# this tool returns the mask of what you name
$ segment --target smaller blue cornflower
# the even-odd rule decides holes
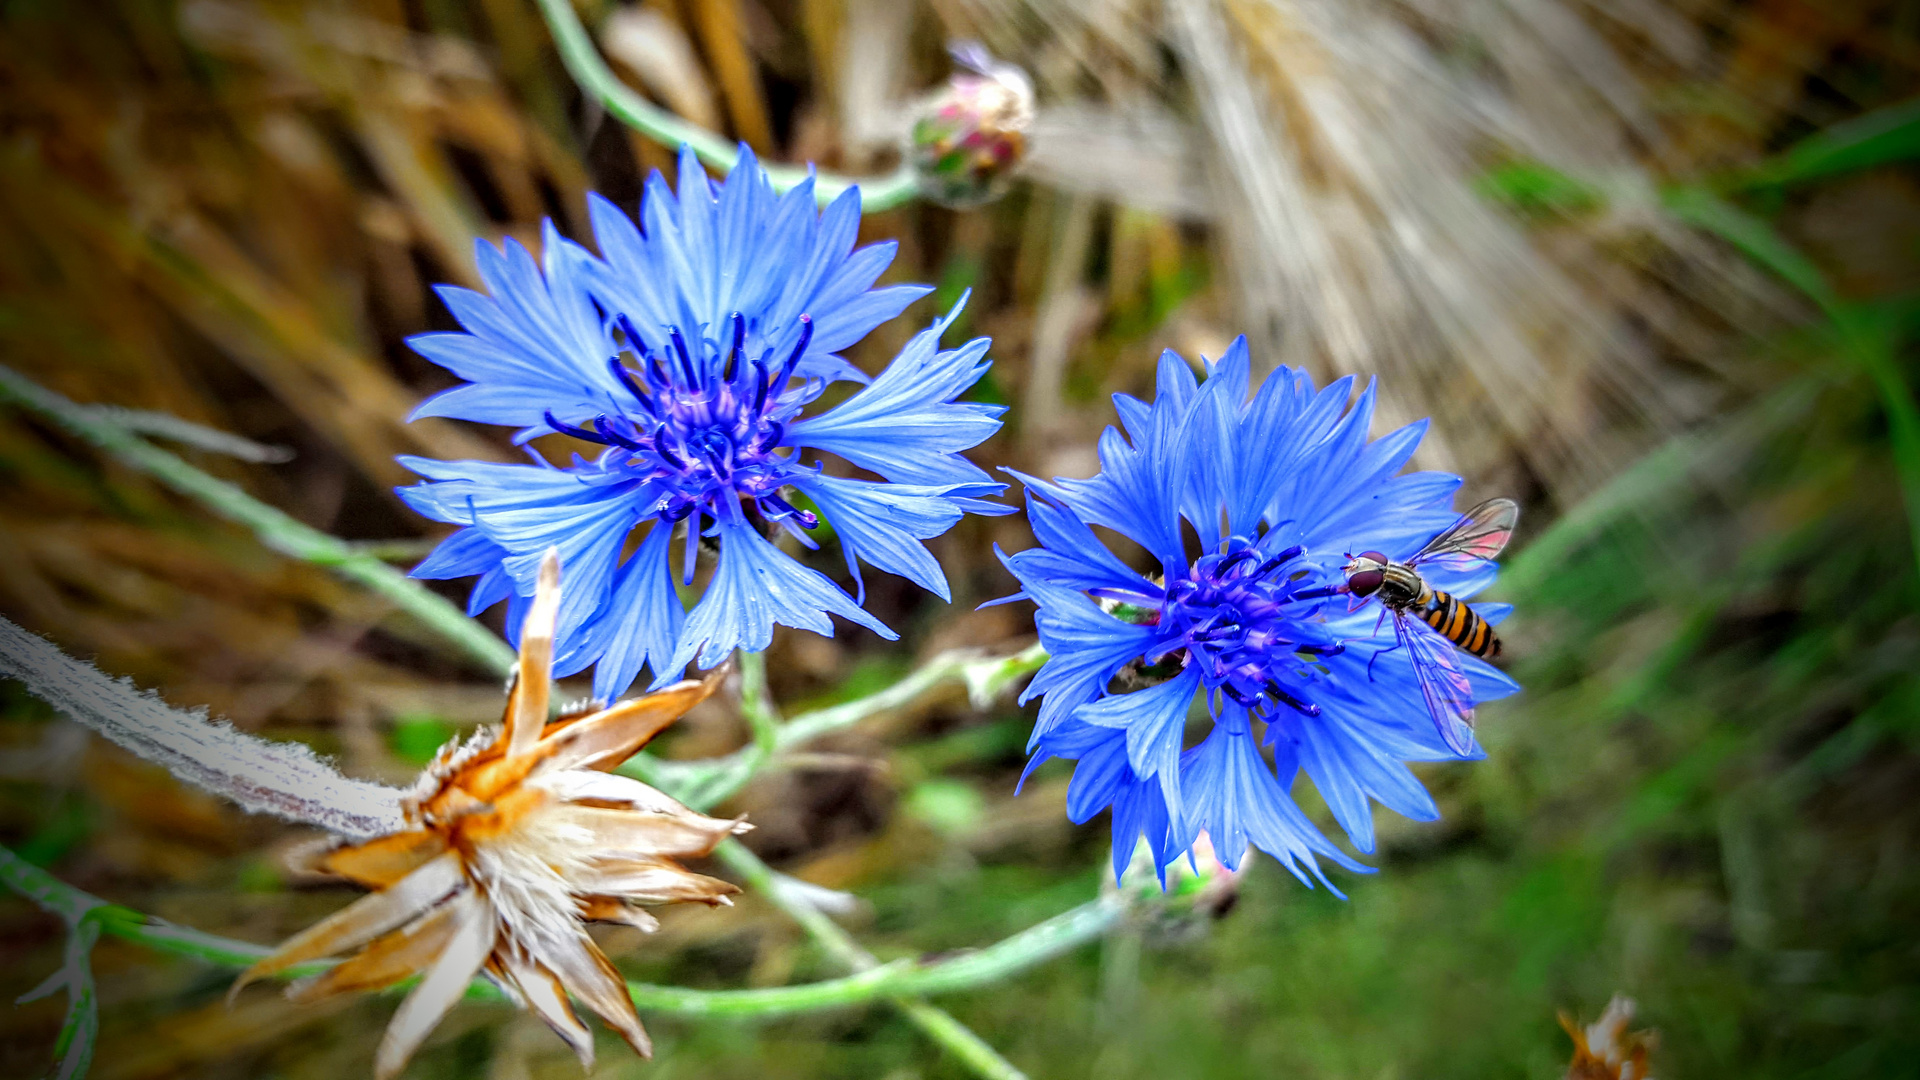
[[[1177,353],[1162,355],[1155,401],[1114,398],[1126,434],[1109,427],[1099,441],[1100,473],[1088,480],[1028,478],[1028,516],[1039,546],[1002,558],[1036,608],[1036,627],[1049,656],[1022,699],[1041,698],[1029,770],[1052,756],[1076,760],[1067,807],[1076,823],[1111,808],[1116,875],[1143,834],[1162,869],[1206,832],[1224,865],[1235,867],[1249,846],[1269,852],[1304,882],[1326,881],[1317,858],[1364,871],[1321,833],[1290,796],[1295,774],[1304,769],[1357,849],[1374,850],[1371,799],[1417,821],[1437,818],[1438,808],[1404,763],[1483,756],[1451,750],[1428,714],[1411,661],[1375,597],[1356,602],[1343,575],[1352,553],[1377,551],[1403,561],[1459,517],[1450,507],[1461,478],[1438,472],[1400,473],[1426,430],[1425,420],[1370,442],[1374,387],[1354,400],[1351,376],[1317,391],[1305,371],[1278,369],[1249,397],[1250,363],[1245,340],[1239,338],[1201,384]],[[1494,568],[1481,564],[1422,567],[1429,583],[1464,599],[1492,582]],[[1493,667],[1464,653],[1456,657],[1477,702],[1505,696],[1519,687]],[[1142,547],[1155,572],[1140,574],[1102,543],[1091,526],[1108,528]],[[1190,712],[1202,704],[1212,727],[1196,746],[1184,746]],[[1491,622],[1505,615],[1506,605],[1479,605]]]
[[[558,620],[555,672],[565,675],[595,664],[594,694],[610,700],[651,667],[656,686],[678,678],[690,662],[712,667],[735,649],[764,650],[776,623],[831,635],[833,614],[892,638],[894,633],[864,609],[863,561],[950,598],[945,576],[922,542],[945,532],[966,513],[1012,513],[984,499],[1005,489],[960,455],[998,430],[1001,408],[956,400],[987,370],[985,338],[945,351],[938,341],[960,308],[913,338],[881,374],[870,380],[837,354],[929,290],[921,286],[871,287],[894,253],[891,242],[855,249],[860,197],[851,189],[819,213],[809,179],[781,196],[744,146],[740,162],[723,185],[712,183],[689,149],[681,153],[678,192],[653,173],[643,199],[641,227],[598,195],[589,199],[598,257],[545,228],[542,264],[510,238],[502,251],[480,241],[477,264],[488,294],[450,287],[438,290],[466,332],[420,335],[411,346],[467,382],[425,401],[414,414],[517,426],[516,442],[559,432],[602,448],[592,459],[516,464],[400,459],[427,481],[398,493],[427,517],[462,526],[412,572],[423,579],[479,576],[469,604],[473,613],[507,600],[509,630],[516,635],[544,551],[559,548],[568,585]],[[855,597],[778,549],[770,537],[785,532],[810,549],[821,523],[831,524],[857,588]],[[704,551],[716,560],[710,581],[689,611],[676,588],[691,584]],[[831,409],[808,412],[829,383],[843,379],[867,384]],[[845,463],[830,474],[825,454]]]

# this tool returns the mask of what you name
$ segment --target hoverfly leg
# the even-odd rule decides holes
[[[1374,662],[1382,655],[1398,650],[1402,646],[1398,642],[1393,646],[1377,650],[1374,653],[1369,659],[1366,670],[1369,681],[1373,681],[1372,670]]]

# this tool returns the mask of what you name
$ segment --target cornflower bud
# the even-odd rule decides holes
[[[909,153],[924,198],[956,209],[976,206],[1000,197],[1010,184],[1012,172],[1025,155],[1028,132],[1034,121],[1034,91],[1030,80],[1020,68],[994,59],[978,42],[956,43],[950,50],[954,60],[966,70],[953,74],[944,89],[923,100],[912,128]]]

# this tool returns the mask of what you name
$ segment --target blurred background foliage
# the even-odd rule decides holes
[[[1529,508],[1500,597],[1520,606],[1505,635],[1526,694],[1483,711],[1485,763],[1424,769],[1447,815],[1436,825],[1383,822],[1379,876],[1343,879],[1344,903],[1255,861],[1224,917],[1129,926],[1096,948],[945,1004],[1033,1076],[1557,1077],[1571,1052],[1555,1010],[1591,1017],[1618,991],[1660,1032],[1657,1077],[1920,1076],[1920,596],[1914,379],[1920,269],[1920,3],[1902,0],[664,0],[579,10],[622,77],[651,99],[779,159],[861,174],[890,167],[911,100],[946,77],[945,41],[970,37],[1033,73],[1042,105],[1025,178],[1002,202],[962,213],[919,204],[866,218],[863,239],[901,242],[890,277],[941,289],[853,353],[870,371],[966,287],[975,291],[960,331],[994,336],[995,369],[976,394],[1013,405],[1006,431],[976,456],[1041,474],[1086,475],[1112,391],[1146,393],[1160,348],[1215,355],[1245,331],[1260,362],[1383,376],[1382,426],[1435,416],[1422,464],[1465,473],[1468,498],[1513,493]],[[624,129],[569,83],[529,0],[5,1],[0,46],[0,357],[73,400],[158,410],[288,452],[187,455],[314,526],[410,561],[433,536],[392,497],[396,452],[507,459],[503,432],[402,418],[449,378],[405,349],[406,335],[452,324],[428,285],[473,282],[472,237],[537,239],[542,217],[583,240],[586,190],[631,204],[670,151]],[[25,414],[0,420],[0,609],[73,653],[252,730],[314,743],[357,774],[399,781],[451,732],[497,716],[499,687],[368,594],[294,562]],[[1029,717],[1011,705],[976,714],[955,689],[813,747],[739,796],[755,849],[794,875],[862,897],[856,929],[884,957],[980,945],[1093,895],[1105,826],[1070,827],[1057,767],[1013,795]],[[61,724],[8,685],[0,757],[0,840],[93,893],[203,929],[267,943],[341,903],[344,892],[291,878],[279,859],[299,832],[246,817]],[[224,974],[106,942],[97,953],[105,1017],[96,1077],[362,1075],[390,1000],[295,1007],[264,993],[223,1008]],[[781,636],[770,670],[788,708],[873,691],[940,648],[1030,641],[1023,608],[971,609],[1011,587],[988,548],[1028,544],[1018,519],[968,521],[938,544],[956,588],[953,608],[879,577],[868,602],[906,638]],[[649,1018],[660,1049],[652,1065],[604,1053],[598,1076],[960,1076],[960,1069],[879,1008],[754,1025]],[[773,985],[830,970],[776,911],[751,899],[729,912],[667,912],[660,935],[610,934],[610,949],[634,976],[701,986]],[[466,1004],[442,1027],[413,1076],[575,1076],[562,1046],[506,1007]],[[59,963],[54,921],[0,899],[0,994],[18,995]],[[0,1072],[44,1070],[61,1008],[51,1000],[0,1012]],[[715,704],[684,722],[666,752],[701,757],[740,745],[738,716]]]

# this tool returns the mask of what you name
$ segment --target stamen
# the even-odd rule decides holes
[[[626,314],[622,313],[617,318],[618,324],[627,340],[628,348],[639,357],[647,357],[651,351]]]
[[[1247,560],[1256,557],[1254,552],[1250,549],[1242,548],[1223,557],[1217,567],[1215,572],[1222,577],[1229,575],[1234,567]]]
[[[542,416],[547,424],[557,432],[585,441],[602,445],[609,445],[612,441],[594,429],[578,427],[558,420],[551,410],[545,410]],[[589,420],[590,425],[596,422]]]
[[[1255,577],[1264,577],[1280,566],[1304,553],[1304,546],[1296,545],[1282,551],[1266,561],[1254,573]]]
[[[757,415],[764,410],[769,389],[769,373],[764,364],[759,360],[753,360],[752,365],[755,372],[755,387],[753,411]]]
[[[1246,693],[1230,682],[1220,687],[1223,693],[1241,706],[1250,708],[1256,706],[1259,702],[1258,696]]]
[[[813,322],[808,314],[799,315],[800,330],[796,345],[784,364],[774,382],[775,387],[784,388],[792,376],[811,341],[813,334]]]
[[[685,339],[678,326],[672,326],[670,330],[670,340],[676,357],[684,373],[687,389],[698,389],[701,383]]]
[[[658,415],[651,401],[651,396],[632,372],[624,366],[620,356],[616,355],[608,359],[609,369],[615,378],[634,398],[645,411],[657,419]]]
[[[800,522],[805,528],[810,530],[818,526],[819,520],[817,515],[810,511],[797,509],[777,494],[771,493],[761,497],[760,502],[764,504],[771,504],[774,508],[774,513],[768,516],[775,519],[791,516]]]
[[[1319,717],[1323,711],[1319,705],[1304,702],[1295,697],[1279,686],[1277,682],[1269,680],[1266,687],[1269,694],[1281,703],[1308,717]]]
[[[743,347],[745,331],[745,321],[741,312],[735,311],[731,316],[731,341],[725,360],[722,376],[725,381],[730,382],[734,379],[737,359]]]
[[[1346,585],[1336,585],[1304,590],[1292,594],[1290,599],[1296,601],[1318,599],[1330,596],[1342,594],[1348,591]]]
[[[648,448],[645,444],[637,441],[621,432],[614,426],[614,422],[611,418],[601,417],[595,427],[600,431],[606,441],[625,449],[636,453],[643,452]]]

